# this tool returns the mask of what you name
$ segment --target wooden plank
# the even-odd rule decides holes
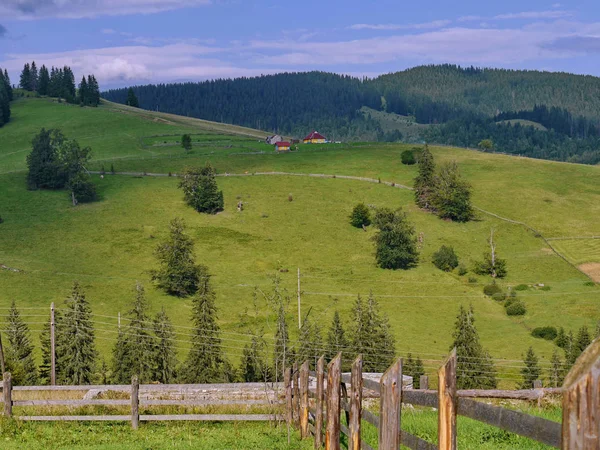
[[[380,414],[379,441],[378,450],[397,450],[400,446],[401,414],[402,382],[402,359],[398,359],[384,374],[381,378],[380,383]]]
[[[256,383],[223,383],[201,384],[140,384],[140,393],[151,392],[177,392],[211,390],[249,390],[264,391],[265,383],[254,382]],[[12,390],[19,391],[75,391],[106,390],[130,392],[131,384],[127,385],[68,385],[46,386],[15,386]],[[275,390],[284,388],[284,383],[268,383],[268,386]]]
[[[131,400],[24,400],[20,401],[13,401],[13,406],[125,406],[131,404]]]
[[[348,448],[348,450],[361,450],[361,428],[362,406],[362,391],[363,387],[362,382],[362,356],[358,356],[355,360],[352,366],[351,373],[350,411]]]
[[[561,440],[561,424],[539,417],[529,415],[521,412],[515,411],[465,398],[458,398],[458,414],[537,441],[551,446],[559,448]]]
[[[422,390],[428,390],[429,388],[429,377],[426,375],[421,375],[419,381],[419,389]]]
[[[10,372],[4,372],[3,377],[3,392],[4,414],[5,417],[12,417],[12,378]]]
[[[404,390],[403,392],[402,401],[403,403],[421,406],[437,408],[438,406],[438,395],[437,391]]]
[[[380,417],[371,412],[366,409],[362,411],[362,417],[363,419],[377,428],[379,428],[380,422]]]
[[[291,382],[292,374],[292,368],[286,368],[284,374],[284,380],[286,403],[286,421],[289,428],[292,424],[293,418],[293,413],[292,408],[293,410],[292,397],[292,386]]]
[[[437,450],[438,448],[437,446],[426,441],[416,436],[402,430],[401,435],[401,444],[406,447],[410,448],[412,450]]]
[[[293,365],[292,375],[293,393],[293,417],[295,425],[298,426],[300,425],[299,410],[300,410],[299,395],[299,373],[298,364],[295,362]]]
[[[341,351],[330,363],[328,366],[327,393],[327,417],[325,443],[326,450],[340,450],[340,393],[341,371]]]
[[[271,421],[275,418],[270,414],[191,414],[187,414],[183,415],[140,415],[140,421]],[[276,415],[275,419],[279,419]]]
[[[438,446],[440,450],[456,450],[456,413],[457,407],[456,384],[456,347],[438,371],[438,411]]]
[[[315,439],[314,443],[315,449],[320,449],[323,445],[323,411],[324,389],[324,356],[321,356],[317,362],[316,373],[316,396],[315,409],[316,407],[315,416]]]
[[[73,416],[69,415],[65,416],[58,415],[56,416],[17,416],[16,419],[24,421],[131,421],[131,415],[105,415],[101,416],[97,415],[93,415]]]
[[[566,377],[564,384],[562,436],[562,448],[571,450],[588,449],[595,449],[600,448],[600,339],[596,338],[577,360],[574,366]]]
[[[131,395],[131,422],[133,430],[137,430],[139,426],[139,380],[137,375],[132,376]]]
[[[363,384],[364,388],[368,389],[377,393],[380,393],[380,383],[377,382],[369,379],[363,379]]]
[[[300,369],[300,378],[299,382],[300,398],[300,424],[301,438],[303,439],[308,437],[308,401],[309,365],[308,361],[304,361]]]

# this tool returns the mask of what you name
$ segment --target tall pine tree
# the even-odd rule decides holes
[[[38,89],[37,88],[38,94],[45,96],[49,94],[49,90],[50,78],[49,72],[46,66],[42,65],[39,72]]]
[[[75,282],[70,296],[65,302],[65,310],[57,332],[60,336],[59,341],[60,345],[57,349],[57,365],[61,367],[61,382],[65,384],[76,385],[92,384],[95,369],[96,359],[98,355],[95,346],[94,326],[91,317],[92,313],[90,305],[79,283]]]
[[[474,324],[475,321],[473,308],[466,310],[461,304],[455,324],[455,329],[453,335],[454,340],[450,348],[456,348],[457,354],[457,389],[493,389],[497,387],[496,371],[491,357],[484,349],[481,344],[478,332]]]
[[[80,105],[85,106],[87,106],[89,101],[90,95],[88,89],[88,84],[84,75],[78,87],[78,98]]]
[[[431,209],[431,200],[430,198],[432,194],[434,185],[435,167],[434,158],[427,145],[426,145],[419,158],[418,167],[418,176],[416,177],[414,185],[415,199],[417,205],[422,208],[427,209]]]
[[[176,369],[178,364],[175,347],[175,333],[172,325],[163,307],[154,319],[153,328],[155,337],[152,368],[153,372],[152,380],[165,384],[172,383],[176,377]]]
[[[31,92],[32,91],[37,92],[38,88],[38,70],[35,61],[33,61],[30,67],[30,74],[29,72],[30,78],[29,84]]]
[[[211,285],[209,274],[205,271],[200,278],[198,291],[192,300],[193,306],[192,320],[194,325],[191,347],[186,361],[182,369],[182,380],[187,383],[203,383],[226,382],[231,374],[226,373],[227,365],[221,349],[220,327],[217,322],[216,294]]]
[[[24,66],[20,76],[20,87],[25,90],[27,91],[31,91],[31,71],[30,64],[26,63]]]
[[[350,345],[338,311],[336,310],[334,313],[333,319],[327,334],[326,350],[325,354],[327,361],[332,360],[340,351],[343,354],[342,363],[345,369],[351,364]]]
[[[521,389],[533,389],[533,382],[540,379],[541,371],[540,366],[539,368],[538,358],[535,354],[532,347],[530,346],[524,358],[524,366],[521,370],[522,381],[519,387]]]
[[[139,108],[139,102],[137,98],[135,93],[131,87],[130,86],[127,92],[127,97],[126,104],[133,107]]]
[[[316,362],[322,354],[323,347],[322,342],[320,328],[318,324],[311,321],[308,314],[307,314],[301,326],[298,342],[298,346],[297,359],[300,364],[307,360],[309,363],[309,367],[314,368],[316,367]]]
[[[12,374],[13,385],[35,385],[37,382],[37,372],[33,352],[33,346],[31,342],[30,333],[29,329],[22,319],[18,310],[17,310],[15,301],[13,299],[6,322],[6,332],[8,339],[8,344],[5,351],[6,365],[6,370]]]

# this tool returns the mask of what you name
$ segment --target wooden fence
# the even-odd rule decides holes
[[[566,378],[563,388],[548,391],[563,394],[563,424],[521,412],[481,402],[468,397],[539,399],[540,389],[507,392],[505,397],[501,391],[459,391],[456,387],[456,351],[452,352],[438,371],[438,391],[402,389],[402,358],[393,364],[383,375],[379,383],[363,377],[361,356],[354,361],[350,375],[341,374],[341,354],[337,355],[329,364],[325,373],[323,356],[318,360],[315,372],[309,372],[308,362],[285,371],[285,389],[288,423],[298,426],[302,438],[314,437],[315,449],[321,448],[324,442],[326,450],[340,450],[340,433],[346,434],[350,450],[373,450],[361,437],[361,422],[365,421],[378,429],[378,450],[397,450],[401,445],[414,450],[453,450],[457,448],[457,414],[557,448],[568,449],[600,449],[600,340],[596,339],[584,352]],[[428,442],[403,430],[401,426],[402,403],[438,409],[438,443]],[[380,398],[379,415],[363,408],[363,395],[368,392],[374,393]],[[309,389],[309,376],[316,380],[316,389]],[[346,426],[341,421],[342,411],[346,418]]]
[[[284,420],[276,410],[282,408],[282,397],[278,393],[281,383],[260,383],[196,384],[140,385],[137,376],[132,377],[132,385],[32,386],[12,386],[11,373],[4,373],[2,388],[2,401],[4,408],[4,416],[27,421],[130,421],[133,428],[137,429],[140,421],[262,421]],[[233,406],[231,405],[269,407],[273,412],[269,414],[140,414],[140,407],[163,406],[192,407],[221,406]],[[130,414],[86,415],[13,415],[13,407],[61,407],[74,408],[86,406],[110,406],[130,408]],[[49,400],[45,399],[23,400],[15,400],[12,395],[16,392],[22,396],[26,393],[43,393],[45,396],[56,391],[108,392],[129,393],[129,399],[97,399],[84,395],[83,399],[67,399]],[[257,398],[242,398],[232,399],[228,391],[238,389],[242,392],[246,389],[254,389]],[[207,398],[182,399],[178,398],[163,398],[174,394],[178,397],[184,396],[188,393],[204,393],[210,390],[223,392],[200,395]],[[140,397],[140,393],[161,397],[159,399]]]

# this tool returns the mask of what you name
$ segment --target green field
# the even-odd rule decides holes
[[[359,144],[301,145],[298,152],[278,155],[260,141],[260,132],[108,104],[96,109],[54,103],[48,99],[29,99],[13,103],[13,121],[0,130],[0,215],[6,221],[0,225],[0,263],[23,272],[0,270],[0,308],[7,308],[13,299],[29,313],[32,330],[39,330],[48,305],[54,300],[60,307],[74,279],[82,282],[90,299],[97,324],[98,347],[107,360],[116,337],[117,314],[127,312],[136,280],[145,284],[154,312],[164,305],[177,326],[189,328],[190,300],[172,299],[151,286],[148,271],[156,267],[152,253],[173,217],[183,217],[196,244],[197,259],[210,267],[217,293],[225,349],[236,366],[248,333],[263,326],[267,339],[273,339],[273,322],[264,301],[258,301],[258,317],[245,317],[253,311],[253,288],[270,289],[272,276],[278,273],[291,298],[288,323],[295,324],[296,270],[301,269],[302,308],[326,328],[335,309],[340,309],[346,322],[355,295],[373,292],[391,321],[399,354],[419,354],[431,373],[448,351],[454,319],[459,306],[473,304],[483,343],[497,360],[502,384],[513,387],[523,353],[532,344],[546,365],[554,345],[529,336],[533,327],[553,325],[576,331],[582,324],[593,328],[600,317],[600,288],[589,284],[589,278],[552,251],[539,235],[525,227],[480,212],[477,220],[466,224],[448,223],[415,208],[411,190],[365,181],[285,175],[251,175],[256,172],[277,171],[301,174],[313,173],[362,176],[411,186],[417,167],[400,164],[400,153],[413,145]],[[437,161],[456,160],[474,188],[474,203],[485,211],[530,225],[545,237],[597,235],[600,210],[600,168],[481,153],[469,150],[437,147],[432,149]],[[176,178],[122,175],[94,176],[101,201],[72,208],[65,192],[25,190],[25,159],[32,137],[42,127],[60,127],[66,135],[94,148],[93,170],[113,166],[117,172],[177,173],[185,165],[212,163],[220,173],[243,174],[250,176],[217,178],[225,196],[225,211],[215,216],[199,215],[185,205]],[[361,201],[375,206],[404,207],[424,240],[419,267],[408,271],[384,271],[374,266],[372,233],[352,228],[347,219],[354,204]],[[499,254],[507,259],[509,274],[502,285],[543,283],[550,290],[530,289],[520,294],[529,311],[521,318],[508,318],[501,305],[481,294],[486,278],[443,273],[430,264],[431,256],[442,244],[452,245],[467,268],[484,253],[491,228],[495,229]],[[196,144],[188,155],[177,144],[178,134],[191,133]],[[179,327],[178,344],[183,359],[188,345],[189,329]],[[568,260],[575,263],[589,247],[584,246],[569,253]],[[234,207],[239,198],[246,206],[241,214]]]

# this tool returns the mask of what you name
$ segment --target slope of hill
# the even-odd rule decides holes
[[[290,73],[232,80],[219,80],[194,83],[136,86],[134,90],[143,108],[161,110],[205,119],[261,128],[302,137],[308,130],[319,129],[332,139],[396,141],[402,138],[410,142],[426,141],[445,144],[476,147],[481,139],[493,139],[499,151],[546,159],[563,160],[593,164],[600,162],[600,112],[600,78],[559,73],[467,68],[444,65],[440,66],[424,66],[367,80],[319,72]],[[496,121],[522,119],[538,122],[539,111],[545,112],[543,125],[553,133],[543,133],[526,122],[504,122],[508,126],[497,126]],[[434,131],[424,127],[406,127],[407,122],[400,123],[397,116],[412,116],[417,124],[443,124]],[[127,89],[115,89],[102,94],[109,100],[124,103],[127,97]],[[361,114],[361,108],[371,110],[370,114]]]
[[[368,177],[410,186],[417,168],[400,164],[400,153],[411,146],[396,144],[306,145],[291,154],[276,154],[266,144],[260,153],[250,150],[257,138],[231,137],[231,144],[219,133],[185,125],[189,119],[149,114],[145,111],[81,108],[32,98],[14,104],[15,118],[0,131],[0,166],[8,159],[19,172],[0,174],[0,264],[22,271],[0,270],[0,307],[6,308],[14,298],[20,307],[40,308],[44,315],[51,300],[61,306],[74,278],[82,282],[95,314],[107,316],[97,320],[98,347],[107,360],[117,334],[117,314],[127,312],[136,280],[145,283],[153,312],[165,307],[176,326],[190,326],[190,299],[173,299],[151,285],[148,271],[156,266],[152,251],[166,234],[169,220],[182,216],[195,243],[198,260],[210,267],[215,287],[226,352],[237,366],[248,332],[264,327],[266,340],[272,340],[272,313],[259,299],[256,318],[252,316],[253,288],[270,289],[270,277],[278,273],[289,295],[295,295],[297,283],[295,268],[301,268],[302,309],[327,326],[335,309],[339,309],[348,327],[353,300],[358,293],[374,292],[398,339],[398,353],[420,354],[430,372],[448,350],[458,305],[474,305],[483,342],[497,360],[503,384],[512,386],[520,365],[516,362],[531,344],[546,364],[555,346],[529,336],[532,327],[552,325],[575,331],[584,324],[592,328],[600,316],[600,288],[560,256],[536,233],[521,225],[480,211],[479,220],[464,224],[448,223],[415,208],[411,190],[352,179],[278,175],[262,176],[258,172],[277,171],[299,174],[322,173]],[[466,178],[473,183],[475,204],[488,212],[530,225],[546,238],[598,236],[597,218],[600,213],[599,168],[487,154],[462,149],[431,147],[437,161],[457,160]],[[244,174],[217,178],[225,198],[225,211],[215,216],[199,215],[185,205],[176,178],[123,175],[94,176],[101,200],[73,208],[64,191],[26,191],[24,161],[31,136],[19,137],[20,132],[32,134],[41,127],[61,126],[67,135],[100,152],[90,169],[114,166],[117,172],[177,173],[184,165],[200,165],[209,160],[221,174]],[[419,268],[408,271],[384,271],[373,266],[372,229],[366,233],[347,224],[350,211],[357,202],[405,209],[423,239]],[[431,255],[442,245],[452,245],[468,269],[484,253],[491,228],[496,230],[499,254],[508,260],[509,276],[500,283],[505,287],[526,284],[531,286],[520,294],[527,306],[527,315],[515,320],[507,316],[502,305],[482,295],[482,286],[491,280],[469,273],[465,276],[441,272],[431,264]],[[570,246],[566,257],[571,263],[596,262],[595,252],[581,256],[580,247]],[[183,131],[196,135],[191,153],[172,145]],[[178,328],[178,349],[182,357],[187,352],[189,329]],[[288,323],[296,323],[295,308],[288,308]],[[245,205],[243,213],[232,207],[241,199]],[[547,288],[532,287],[542,282]]]

